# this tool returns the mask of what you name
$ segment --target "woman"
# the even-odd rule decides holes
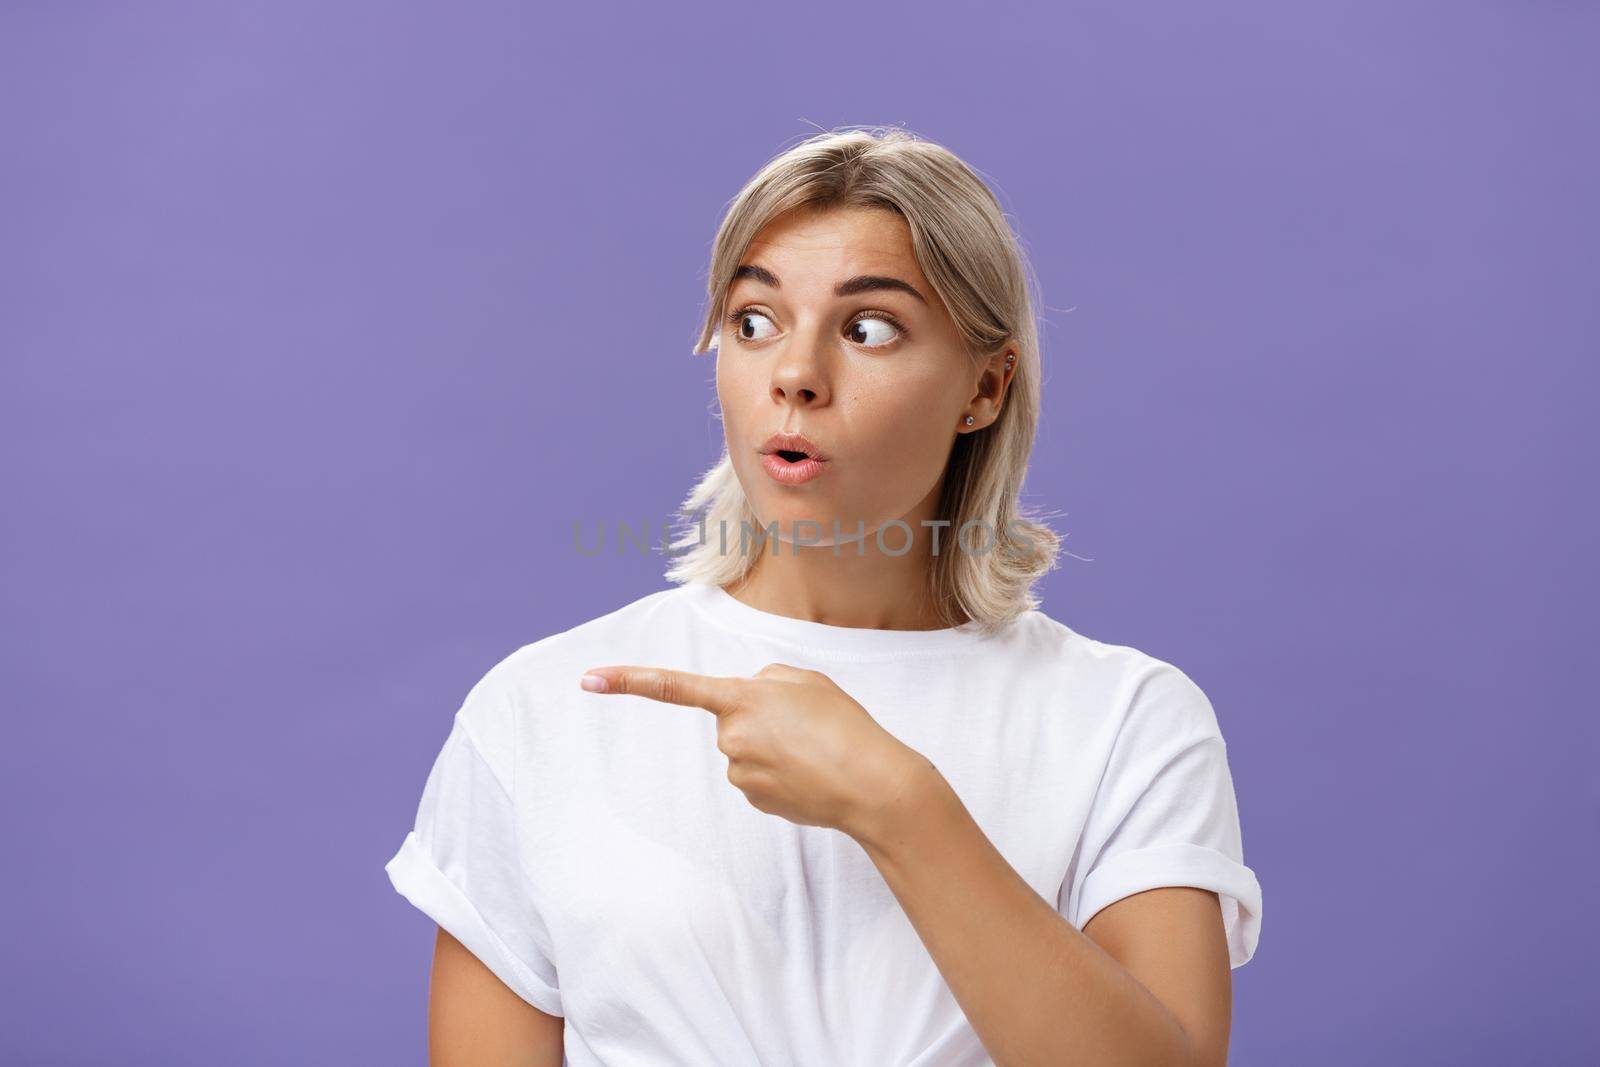
[[[1018,496],[1036,427],[1041,367],[1024,263],[1000,206],[981,180],[949,151],[902,131],[849,129],[812,137],[769,162],[735,198],[715,240],[701,352],[713,347],[727,451],[687,500],[694,523],[674,545],[673,586],[510,654],[470,691],[429,777],[413,830],[387,868],[396,888],[439,924],[430,998],[430,1045],[437,1061],[455,1064],[1224,1064],[1230,1023],[1231,969],[1251,958],[1260,930],[1261,888],[1242,858],[1239,817],[1219,723],[1204,693],[1179,669],[1132,648],[1097,642],[1041,612],[1030,590],[1060,549],[1055,533],[1018,513]]]

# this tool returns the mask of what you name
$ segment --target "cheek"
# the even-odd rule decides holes
[[[753,397],[752,390],[757,388],[757,384],[750,380],[748,372],[741,373],[736,361],[718,356],[715,372],[715,385],[719,408],[723,415],[724,424],[730,434],[742,426],[744,415],[751,408]]]
[[[853,400],[852,423],[863,431],[858,439],[864,455],[872,457],[874,469],[882,473],[898,472],[907,475],[931,472],[937,475],[946,458],[953,430],[946,424],[952,403],[947,390],[936,381],[902,380],[879,383],[881,387],[862,390]]]

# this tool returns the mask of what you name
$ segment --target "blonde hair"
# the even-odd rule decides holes
[[[981,430],[955,436],[936,517],[951,521],[928,573],[932,601],[946,625],[957,625],[964,616],[991,631],[1040,604],[1032,585],[1057,563],[1061,537],[1035,517],[1023,517],[1019,497],[1038,423],[1040,400],[1040,358],[1028,267],[996,197],[975,172],[949,150],[897,127],[844,127],[809,137],[768,161],[733,198],[714,239],[707,284],[709,304],[693,354],[707,352],[718,344],[727,292],[750,241],[771,219],[798,207],[865,207],[893,210],[907,222],[917,263],[955,321],[974,361],[986,360],[1007,344],[1018,358],[997,421]],[[671,545],[679,553],[665,575],[673,582],[737,583],[753,567],[760,552],[724,551],[715,530],[762,530],[725,451],[686,497],[682,511],[698,516]],[[978,550],[968,552],[957,533],[972,520],[988,526]]]

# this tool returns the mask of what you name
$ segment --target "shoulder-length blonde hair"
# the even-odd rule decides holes
[[[1008,344],[1018,357],[998,420],[981,430],[955,436],[936,517],[951,521],[928,573],[933,603],[948,626],[970,619],[991,630],[1040,605],[1031,586],[1056,564],[1061,538],[1043,522],[1021,515],[1019,496],[1036,432],[1040,405],[1040,360],[1027,265],[998,201],[986,184],[951,151],[897,127],[847,127],[811,136],[766,162],[733,199],[715,237],[708,277],[708,305],[694,354],[717,348],[727,290],[752,238],[773,218],[800,206],[892,209],[906,220],[918,265],[954,319],[974,361],[984,361]],[[753,566],[760,552],[722,551],[722,539],[706,530],[761,529],[725,450],[687,497],[681,513],[696,516],[672,546],[676,560],[665,575],[673,582],[737,583]],[[968,523],[980,523],[979,538],[957,536]]]

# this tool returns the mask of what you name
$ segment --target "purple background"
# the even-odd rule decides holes
[[[1044,584],[1047,611],[1083,632],[1173,660],[1208,690],[1229,740],[1249,862],[1265,888],[1261,947],[1235,978],[1234,1064],[1597,1062],[1594,887],[1600,812],[1592,674],[1594,459],[1586,423],[1594,389],[1597,8],[1581,4],[1156,4],[645,7],[277,2],[269,4],[8,4],[1,18],[0,451],[4,456],[4,957],[13,982],[0,1010],[0,1060],[28,1064],[423,1063],[431,927],[384,878],[455,709],[473,680],[512,649],[664,587],[660,558],[575,553],[574,519],[660,523],[719,449],[710,356],[693,357],[709,243],[724,203],[767,157],[820,126],[897,123],[952,147],[996,184],[1045,289],[1045,413],[1027,501],[1052,510],[1073,554]]]

